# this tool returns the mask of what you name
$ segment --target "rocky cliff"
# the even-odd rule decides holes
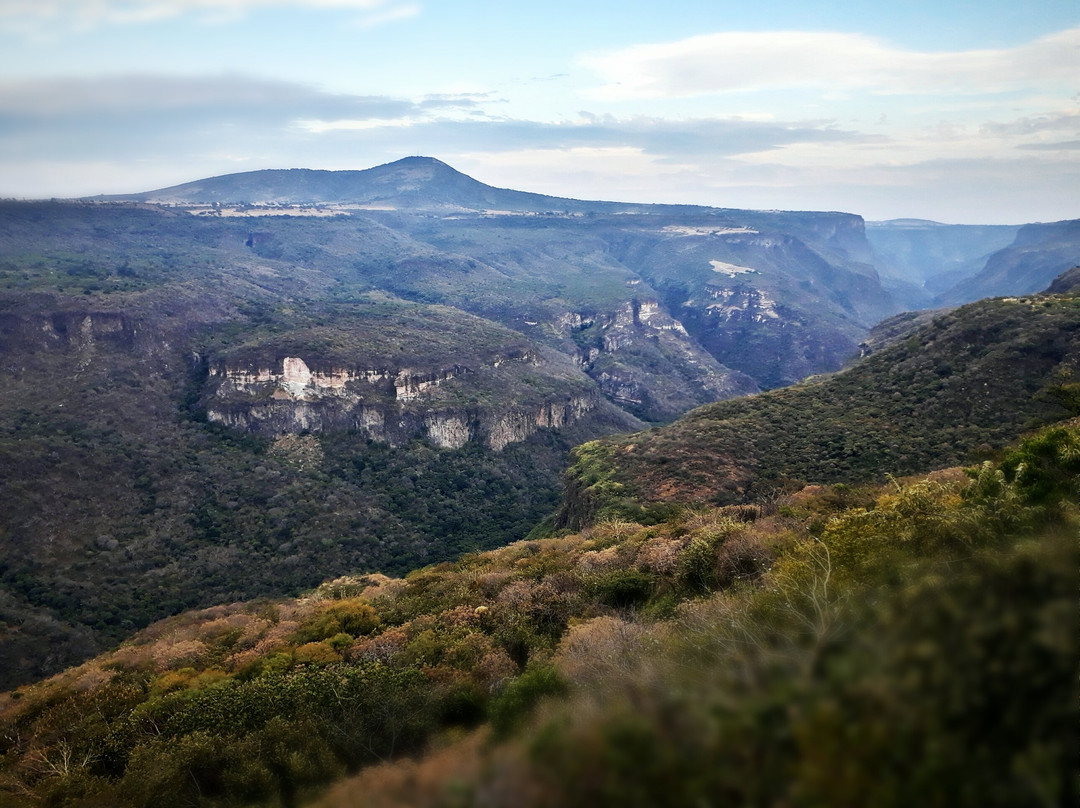
[[[593,387],[563,359],[544,355],[542,351],[517,349],[481,359],[464,356],[453,365],[421,369],[384,362],[375,367],[333,365],[312,357],[288,356],[245,366],[222,359],[207,363],[204,395],[208,420],[265,436],[339,430],[361,432],[371,440],[397,447],[421,435],[440,448],[457,449],[475,440],[498,452],[510,443],[523,441],[543,428],[562,428],[574,424],[601,405],[601,399]],[[546,390],[530,389],[530,375],[544,379]]]

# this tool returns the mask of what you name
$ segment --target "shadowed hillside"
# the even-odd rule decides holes
[[[871,479],[883,469],[906,474],[981,458],[991,447],[1018,436],[1024,430],[1077,412],[1076,386],[1080,373],[1080,300],[1071,294],[980,301],[940,315],[902,340],[871,354],[843,372],[777,391],[697,409],[665,428],[593,442],[575,449],[560,521],[577,527],[607,513],[641,518],[640,503],[725,503],[762,501],[806,483],[835,483]]]

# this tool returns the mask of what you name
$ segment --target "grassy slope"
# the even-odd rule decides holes
[[[294,593],[318,583],[327,568],[400,572],[426,562],[520,538],[555,505],[564,453],[575,441],[623,427],[628,420],[610,412],[562,435],[544,434],[499,455],[474,447],[439,453],[419,440],[398,450],[370,444],[361,433],[311,437],[280,444],[225,431],[200,421],[201,380],[192,371],[192,351],[211,361],[242,357],[269,364],[292,352],[316,361],[437,368],[447,365],[490,366],[493,356],[541,348],[503,326],[455,310],[365,297],[362,280],[336,279],[321,269],[258,256],[242,244],[248,227],[155,210],[126,209],[121,217],[103,207],[42,204],[15,206],[3,216],[6,259],[0,270],[0,366],[7,383],[0,405],[0,480],[7,504],[0,516],[0,649],[13,663],[0,672],[0,686],[12,686],[60,670],[156,619],[195,606],[265,594]],[[464,388],[455,381],[438,390],[444,405],[496,408],[536,407],[547,398],[588,392],[590,382],[566,360],[537,366],[515,361],[475,377],[486,384]],[[325,301],[337,294],[350,302]]]
[[[291,805],[341,773],[419,750],[438,737],[444,750],[416,764],[386,763],[328,797],[327,805],[550,805],[734,803],[1032,805],[1065,800],[1073,784],[1068,755],[1076,666],[1070,620],[1075,570],[1080,431],[1075,423],[1043,433],[968,478],[956,470],[902,486],[809,489],[762,509],[701,507],[651,527],[614,521],[562,538],[522,543],[412,573],[406,579],[339,579],[296,601],[240,603],[175,617],[144,631],[116,651],[39,685],[3,697],[0,778],[5,804],[203,806],[234,804]],[[454,740],[478,724],[487,740]],[[548,709],[529,718],[544,698]]]
[[[1028,298],[987,300],[950,311],[902,342],[873,354],[842,373],[789,388],[698,408],[668,427],[634,435],[604,439],[576,448],[563,523],[581,524],[602,513],[636,513],[640,503],[754,501],[805,482],[849,482],[877,477],[886,470],[906,474],[977,458],[981,452],[1018,436],[1023,430],[1067,415],[1068,392],[1080,368],[1080,300],[1072,296],[1036,296]]]

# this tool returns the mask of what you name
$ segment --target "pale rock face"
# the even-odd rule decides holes
[[[627,379],[605,371],[597,376],[597,381],[603,391],[611,398],[620,404],[629,405],[639,405],[643,403],[641,387],[632,379]]]
[[[715,272],[725,275],[731,279],[741,274],[757,274],[757,270],[753,268],[729,263],[717,260],[710,260],[710,265]]]
[[[750,289],[732,289],[714,288],[709,290],[710,297],[718,301],[707,306],[708,311],[715,316],[728,320],[747,315],[755,322],[761,323],[780,318],[773,300],[758,290]]]
[[[439,373],[417,375],[408,369],[402,369],[398,374],[395,380],[395,397],[400,401],[408,401],[421,398],[427,390],[437,387],[443,382],[455,378],[455,370],[446,371]]]
[[[211,377],[222,376],[222,383],[218,390],[218,396],[225,397],[235,392],[244,393],[259,393],[269,386],[275,386],[279,394],[274,398],[287,399],[311,400],[327,396],[349,396],[347,386],[353,383],[375,384],[392,378],[392,374],[383,369],[358,369],[332,368],[329,372],[312,371],[303,359],[296,357],[284,357],[281,373],[265,368],[255,370],[211,367],[209,373]]]
[[[333,368],[328,371],[315,371],[300,357],[285,357],[280,370],[210,367],[209,374],[216,383],[214,398],[224,403],[208,407],[208,419],[231,427],[274,435],[345,428],[365,431],[371,439],[397,445],[425,432],[432,444],[445,449],[459,449],[472,440],[481,440],[497,451],[512,443],[526,439],[542,427],[558,428],[576,421],[595,406],[595,402],[583,397],[542,405],[538,411],[517,410],[503,414],[445,409],[417,409],[435,387],[476,370],[457,366],[425,374],[406,368],[398,370]],[[538,363],[538,357],[526,350],[492,359],[494,368],[509,362]]]
[[[638,315],[639,323],[655,330],[664,331],[674,331],[684,336],[689,336],[681,323],[663,312],[656,301],[648,301],[640,304]]]
[[[375,439],[385,438],[384,432],[385,428],[385,418],[383,414],[380,410],[369,407],[362,407],[357,415],[355,424],[357,429],[367,430]]]
[[[509,444],[525,440],[541,428],[562,428],[579,420],[595,407],[595,403],[586,397],[575,397],[564,403],[550,402],[542,406],[538,412],[517,411],[504,414],[495,421],[488,432],[486,443],[492,450],[499,451]]]
[[[627,302],[617,309],[613,325],[615,328],[632,326],[637,320],[635,316],[634,307],[633,303]]]
[[[424,418],[429,440],[440,448],[455,449],[462,447],[472,438],[468,423],[462,418],[457,416],[441,414],[431,414]]]
[[[286,357],[283,361],[283,371],[280,383],[289,393],[293,398],[302,398],[305,391],[312,379],[312,374],[306,363],[302,359],[294,357]]]

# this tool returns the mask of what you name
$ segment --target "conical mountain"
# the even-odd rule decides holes
[[[347,204],[404,209],[440,209],[536,211],[578,209],[587,203],[536,194],[497,188],[482,183],[431,157],[413,156],[364,170],[269,169],[218,176],[137,194],[97,197],[110,200],[184,204],[240,203],[247,204]]]

